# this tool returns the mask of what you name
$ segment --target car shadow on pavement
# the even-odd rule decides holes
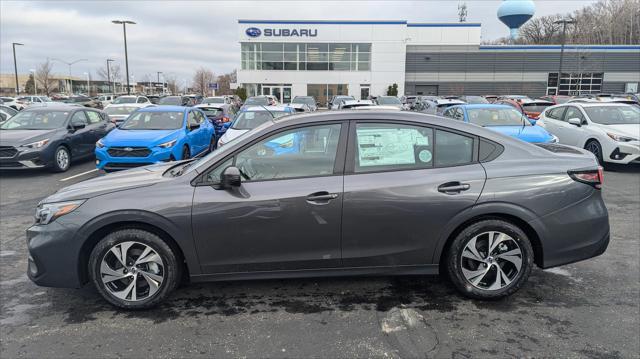
[[[449,282],[434,276],[316,278],[311,279],[243,281],[188,284],[177,290],[167,301],[152,309],[143,311],[127,311],[116,309],[105,302],[90,285],[80,290],[50,289],[51,311],[65,313],[65,323],[74,324],[95,320],[106,316],[112,316],[150,320],[157,324],[183,317],[204,318],[211,316],[232,316],[271,313],[282,311],[293,314],[310,314],[326,312],[374,311],[386,312],[394,308],[408,308],[420,311],[455,312],[460,306],[504,312],[530,311],[536,306],[570,308],[588,304],[583,291],[565,290],[577,284],[571,278],[540,270],[534,270],[527,284],[518,292],[510,297],[494,301],[479,301],[467,299],[458,294]]]

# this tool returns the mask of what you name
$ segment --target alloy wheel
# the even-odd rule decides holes
[[[63,170],[67,168],[69,165],[70,160],[68,152],[64,149],[61,149],[57,151],[56,156],[56,161],[59,168]]]
[[[479,234],[474,237],[467,243],[462,252],[461,259],[461,265],[463,276],[470,284],[479,289],[486,290],[499,290],[509,285],[518,275],[522,269],[523,255],[520,247],[515,239],[504,233],[496,231],[491,231]]]
[[[100,270],[101,279],[104,286],[111,295],[125,301],[141,301],[150,298],[158,291],[165,279],[165,271],[164,264],[161,257],[154,249],[147,245],[139,242],[127,241],[114,245],[104,256],[101,261]]]
[[[586,149],[591,152],[598,157],[600,153],[600,150],[598,145],[594,142],[590,142],[587,147]]]

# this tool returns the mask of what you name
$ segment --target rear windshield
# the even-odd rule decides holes
[[[225,102],[224,98],[216,97],[209,97],[204,100],[203,103],[223,103]]]
[[[381,96],[377,98],[377,100],[378,104],[383,105],[401,105],[401,101],[397,98],[395,97]]]
[[[178,106],[182,105],[183,102],[181,97],[164,97],[159,100],[158,104],[163,105],[173,105]]]
[[[313,97],[295,97],[292,101],[292,103],[303,104],[311,105],[315,105],[315,101]]]
[[[552,106],[552,104],[544,104],[532,103],[530,104],[522,104],[523,108],[526,112],[531,112],[540,113],[544,111],[547,107]]]
[[[583,107],[590,120],[596,123],[607,125],[630,124],[640,124],[640,110],[638,107],[631,105],[621,105],[619,106]]]
[[[235,119],[231,128],[239,130],[250,130],[255,128],[260,125],[269,121],[272,121],[274,117],[268,112],[264,111],[249,111],[245,112],[241,112],[236,119]]]
[[[468,96],[464,98],[464,101],[468,103],[469,104],[487,104],[490,102],[483,97],[479,96]]]
[[[222,114],[223,112],[223,110],[219,108],[209,107],[199,107],[199,109],[203,111],[206,115],[208,117],[215,117]]]

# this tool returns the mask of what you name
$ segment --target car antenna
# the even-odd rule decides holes
[[[260,106],[264,109],[266,110],[264,111],[267,111],[275,120],[275,115],[270,111],[263,105]]]

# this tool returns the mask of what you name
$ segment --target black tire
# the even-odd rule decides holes
[[[213,152],[217,147],[217,143],[215,135],[213,136],[212,136],[209,147],[209,152]]]
[[[70,168],[71,164],[71,155],[67,147],[61,145],[55,150],[53,159],[51,167],[51,170],[55,172],[65,172]],[[65,156],[63,157],[66,158],[66,161],[62,160],[61,156]]]
[[[518,226],[506,221],[496,219],[494,220],[484,220],[477,222],[471,224],[460,232],[453,241],[447,252],[446,259],[446,270],[449,278],[459,292],[465,296],[475,299],[487,300],[498,299],[511,295],[520,289],[527,280],[531,272],[533,265],[534,253],[530,241],[527,236]],[[521,251],[521,267],[518,273],[514,276],[509,284],[499,289],[482,289],[475,286],[468,280],[465,277],[462,270],[462,255],[466,245],[475,237],[481,234],[490,231],[502,232],[513,238]]]
[[[119,308],[131,310],[138,310],[151,308],[157,305],[166,299],[179,285],[182,274],[182,267],[179,262],[174,250],[168,244],[157,235],[141,229],[131,228],[118,230],[107,235],[95,246],[91,253],[89,261],[89,271],[92,282],[102,297],[111,304]],[[163,263],[164,278],[157,291],[152,295],[147,298],[137,301],[130,301],[118,298],[112,294],[105,286],[102,280],[101,269],[102,260],[105,256],[116,244],[131,241],[141,243],[152,248],[160,257]]]
[[[603,162],[602,147],[600,144],[597,140],[589,140],[585,145],[585,149],[590,152],[594,154],[597,160],[600,165],[603,165],[604,161]]]
[[[190,151],[188,145],[185,145],[183,148],[182,156],[182,160],[185,160],[190,158],[191,156]]]

